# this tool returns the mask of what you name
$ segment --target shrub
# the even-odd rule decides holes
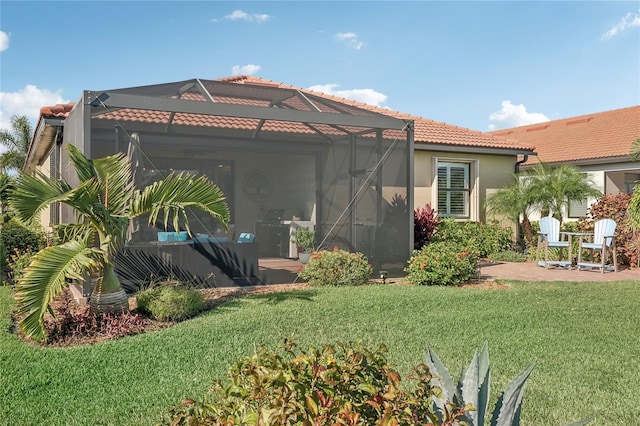
[[[311,285],[330,285],[334,286],[345,285],[361,285],[366,283],[371,275],[372,271],[372,267],[368,262],[366,257],[361,253],[351,253],[334,247],[334,251],[328,251],[324,250],[312,252],[309,262],[305,265],[299,273],[299,277],[305,280]]]
[[[580,229],[584,232],[593,232],[595,221],[606,218],[613,219],[616,223],[616,245],[619,263],[625,265],[638,265],[640,253],[637,248],[640,246],[640,236],[638,232],[634,230],[630,220],[627,214],[627,210],[631,199],[631,195],[624,193],[619,193],[615,194],[607,194],[595,203],[590,206],[587,217],[580,218],[579,223]]]
[[[423,208],[419,207],[414,210],[414,249],[420,249],[429,243],[432,239],[440,222],[436,210],[433,209],[428,202]]]
[[[483,224],[476,222],[457,222],[449,218],[444,218],[438,227],[433,239],[434,242],[448,242],[460,244],[476,251],[480,257],[487,257],[489,254],[510,249],[512,245],[512,232],[511,228],[503,228],[494,223],[492,224]]]
[[[189,318],[193,316],[203,309],[204,305],[202,294],[196,290],[173,286],[162,286],[141,291],[136,294],[138,308],[141,312],[150,314],[157,319],[161,321],[180,321]]]
[[[442,390],[431,384],[434,378],[425,364],[420,364],[410,377],[415,383],[411,391],[401,386],[401,378],[398,372],[388,364],[385,354],[387,350],[382,344],[376,349],[370,349],[358,343],[326,345],[321,349],[310,348],[306,353],[297,349],[295,345],[287,341],[279,353],[263,348],[253,356],[237,361],[229,370],[229,381],[224,385],[218,380],[203,401],[183,400],[180,406],[172,410],[168,424],[175,425],[207,424],[212,425],[252,424],[271,425],[325,425],[334,424],[367,425],[422,424],[454,424],[464,413],[464,409],[449,403],[444,403],[446,420],[441,423],[434,413],[434,403]]]
[[[0,246],[4,247],[3,260],[0,264],[4,264],[7,274],[10,278],[14,276],[14,267],[22,265],[22,263],[16,264],[16,259],[22,257],[26,254],[28,259],[31,254],[35,253],[45,247],[46,241],[44,232],[40,228],[23,226],[17,219],[12,219],[2,225],[0,236],[1,241]]]
[[[419,250],[415,250],[409,260],[408,267],[404,269],[407,274],[407,280],[415,285],[459,285],[467,281],[476,274],[477,269],[478,257],[478,253],[467,249],[458,243],[442,242],[434,242]]]

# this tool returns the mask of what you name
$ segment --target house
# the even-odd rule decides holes
[[[214,264],[217,283],[234,284],[238,279],[267,282],[271,279],[258,276],[266,259],[297,258],[297,252],[289,238],[298,226],[313,227],[323,247],[339,246],[364,253],[377,268],[404,264],[413,249],[413,207],[430,203],[438,208],[440,215],[463,220],[485,221],[484,198],[510,180],[520,155],[534,155],[533,149],[516,141],[255,77],[239,76],[214,80],[198,79],[140,87],[84,92],[79,102],[43,108],[27,157],[25,169],[37,168],[74,183],[75,176],[67,167],[65,144],[74,144],[91,159],[126,151],[135,165],[136,184],[143,187],[172,171],[190,171],[206,174],[223,189],[232,213],[231,231],[225,231],[209,218],[192,214],[191,227],[200,239],[181,243],[158,241],[158,229],[140,222],[133,227],[128,255],[139,249],[137,264],[171,265],[173,275],[195,270],[203,281]],[[42,216],[44,226],[73,220],[71,212],[57,206]],[[237,240],[241,233],[255,234],[255,243],[241,245]]]
[[[630,156],[632,142],[640,137],[640,106],[629,107],[562,119],[490,132],[489,135],[516,139],[521,143],[535,147],[537,157],[529,157],[522,165],[523,170],[540,161],[553,166],[564,164],[574,165],[584,172],[604,194],[623,192],[631,194],[635,185],[640,179],[640,162],[632,162]],[[585,200],[571,204],[568,212],[564,212],[564,217],[576,219],[587,214],[588,206],[596,200]]]

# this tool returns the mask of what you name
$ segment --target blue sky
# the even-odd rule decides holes
[[[1,0],[0,11],[0,127],[7,128],[11,114],[28,115],[35,124],[40,106],[78,100],[83,90],[113,89],[197,78],[212,79],[246,73],[300,87],[316,89],[467,128],[485,131],[609,110],[640,104],[640,1],[561,1],[335,2],[91,1],[45,2]]]

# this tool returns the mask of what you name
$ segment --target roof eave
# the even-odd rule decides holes
[[[60,118],[51,118],[41,117],[36,127],[33,138],[29,146],[23,170],[27,171],[31,170],[37,166],[42,165],[47,155],[55,143],[56,136],[59,128],[64,127],[64,119]]]
[[[534,150],[527,148],[484,147],[464,145],[457,145],[438,143],[424,143],[417,141],[415,143],[415,150],[420,151],[441,151],[460,152],[482,154],[505,155],[538,155]]]
[[[593,165],[612,164],[625,163],[632,162],[630,155],[624,155],[622,156],[606,157],[594,158],[582,160],[576,160],[548,161],[544,163],[552,167],[559,166],[559,165],[568,164],[576,166],[588,166]],[[533,167],[536,163],[527,163],[523,164],[523,168],[528,168]]]

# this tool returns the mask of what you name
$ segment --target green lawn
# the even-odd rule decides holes
[[[283,337],[291,337],[303,346],[360,339],[367,342],[388,344],[390,361],[404,374],[422,360],[425,343],[429,343],[456,376],[461,365],[469,362],[474,349],[488,340],[491,360],[493,401],[511,378],[534,359],[537,365],[530,378],[521,419],[525,425],[556,425],[595,415],[595,425],[635,425],[640,415],[640,281],[598,283],[563,283],[513,282],[510,291],[381,285],[350,288],[316,288],[236,299],[204,315],[162,331],[82,348],[45,349],[25,344],[8,332],[11,288],[0,287],[0,425],[79,425],[154,424],[183,397],[200,398],[214,379],[224,377],[228,365],[238,357],[250,354],[261,341],[274,348]]]

